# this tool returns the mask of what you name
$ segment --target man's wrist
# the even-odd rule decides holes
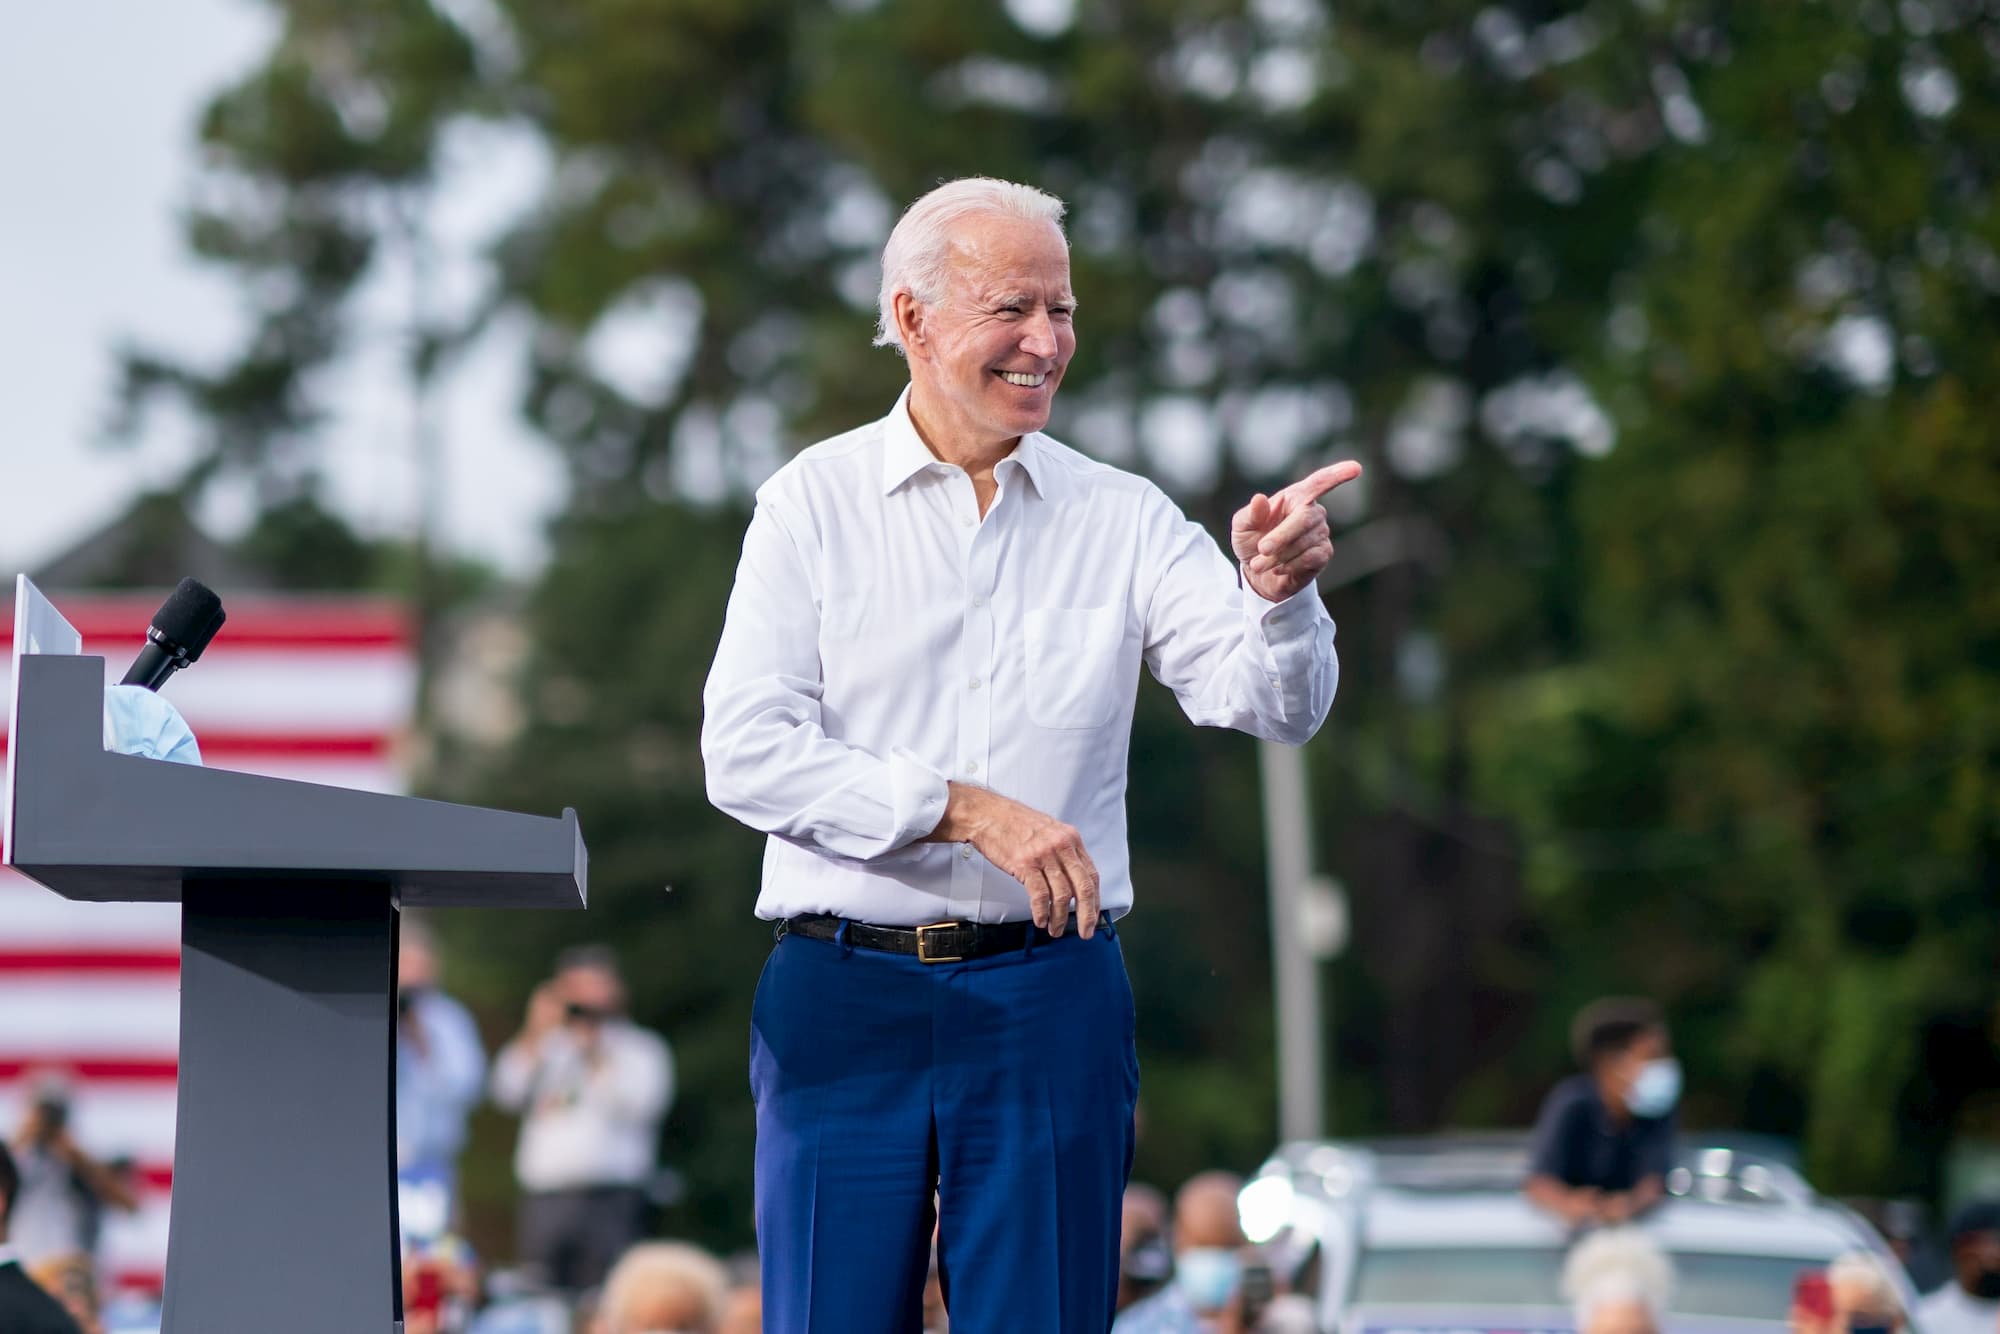
[[[952,781],[948,785],[948,796],[945,811],[932,831],[924,841],[941,842],[972,841],[991,793],[979,786]]]

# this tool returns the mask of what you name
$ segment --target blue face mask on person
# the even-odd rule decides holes
[[[1174,1283],[1191,1306],[1198,1312],[1211,1312],[1223,1309],[1234,1295],[1241,1278],[1240,1259],[1234,1250],[1220,1248],[1193,1248],[1180,1252],[1175,1259]]]
[[[1664,1117],[1676,1107],[1682,1089],[1683,1075],[1679,1062],[1670,1056],[1647,1062],[1641,1069],[1626,1097],[1627,1107],[1634,1116],[1651,1119]]]

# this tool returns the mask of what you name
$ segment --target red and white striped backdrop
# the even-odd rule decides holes
[[[0,1135],[11,1137],[24,1116],[25,1077],[50,1068],[72,1076],[77,1090],[71,1118],[81,1145],[97,1156],[130,1155],[145,1183],[143,1207],[135,1214],[108,1217],[101,1253],[110,1280],[123,1286],[157,1288],[164,1268],[174,1126],[179,970],[179,913],[177,905],[72,903],[0,867]],[[185,715],[210,766],[383,792],[402,790],[396,749],[413,715],[415,671],[412,631],[403,604],[385,599],[227,596],[227,623],[198,663],[170,679],[163,691]],[[104,656],[112,681],[126,670],[163,595],[49,593],[50,599],[83,636],[83,652]],[[11,704],[12,607],[0,602],[0,723]]]

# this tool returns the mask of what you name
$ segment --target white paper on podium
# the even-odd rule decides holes
[[[17,576],[14,606],[14,633],[12,649],[10,720],[18,718],[21,677],[20,660],[26,654],[79,655],[82,651],[82,636],[24,574]],[[12,865],[15,765],[19,747],[9,744],[4,787],[0,787],[0,845],[4,845],[5,864]],[[18,726],[11,728],[18,735]]]

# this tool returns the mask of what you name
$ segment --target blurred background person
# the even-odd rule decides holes
[[[1565,1259],[1561,1287],[1574,1312],[1578,1334],[1658,1334],[1672,1291],[1675,1276],[1671,1261],[1657,1243],[1636,1228],[1620,1227],[1596,1232],[1582,1239]]]
[[[633,1247],[620,1257],[606,1280],[589,1334],[719,1334],[729,1290],[729,1274],[721,1262],[695,1246],[676,1242],[648,1242]]]
[[[1826,1269],[1827,1286],[1831,1312],[1829,1327],[1833,1334],[1893,1334],[1908,1322],[1902,1301],[1888,1267],[1880,1257],[1866,1252],[1855,1252],[1837,1257]]]
[[[1176,1194],[1172,1227],[1173,1281],[1158,1293],[1127,1308],[1114,1323],[1115,1334],[1207,1334],[1225,1329],[1225,1317],[1237,1297],[1243,1274],[1243,1253],[1246,1243],[1236,1206],[1242,1178],[1227,1172],[1209,1170],[1189,1179]]]
[[[29,1276],[55,1298],[85,1334],[103,1334],[104,1329],[95,1266],[88,1256],[73,1254],[52,1256],[28,1266]]]
[[[1149,1185],[1135,1182],[1128,1185],[1123,1198],[1120,1246],[1120,1276],[1116,1308],[1119,1312],[1157,1292],[1172,1276],[1172,1252],[1168,1237],[1167,1204],[1162,1192]]]
[[[1833,1309],[1831,1293],[1825,1269],[1817,1267],[1799,1274],[1795,1280],[1788,1317],[1788,1324],[1793,1334],[1829,1334],[1833,1324]]]
[[[398,1172],[405,1189],[439,1188],[447,1204],[455,1197],[457,1159],[465,1141],[467,1117],[485,1088],[486,1058],[474,1020],[464,1006],[441,989],[435,936],[422,920],[405,914],[399,924],[397,1001],[396,1140]]]
[[[10,1243],[11,1216],[21,1182],[14,1159],[4,1144],[0,1144],[0,1330],[10,1334],[82,1334],[81,1329],[56,1298],[30,1277],[21,1264],[19,1252]]]
[[[562,954],[554,976],[533,991],[523,1030],[501,1049],[494,1063],[492,1091],[497,1104],[522,1116],[514,1163],[521,1194],[517,1226],[517,1258],[552,1286],[576,1292],[602,1282],[613,1260],[643,1235],[648,1185],[654,1173],[658,1132],[673,1095],[673,1064],[666,1040],[625,1018],[626,991],[611,952],[593,945]]]
[[[1987,1200],[1970,1203],[1953,1216],[1948,1233],[1950,1278],[1921,1301],[1916,1312],[1919,1325],[1928,1334],[1993,1334],[2000,1329],[2000,1201]]]
[[[934,1240],[928,1266],[922,1298],[922,1328],[925,1334],[948,1334],[950,1319],[946,1304],[937,1248]]]
[[[761,1286],[754,1273],[747,1282],[737,1279],[725,1298],[716,1334],[761,1334],[762,1328]]]
[[[138,1198],[124,1174],[85,1151],[75,1138],[71,1121],[71,1087],[64,1077],[50,1072],[33,1079],[28,1111],[12,1147],[20,1184],[13,1208],[12,1243],[23,1260],[30,1263],[53,1256],[80,1254],[94,1259],[105,1209],[129,1212],[137,1207]]]
[[[1671,1052],[1668,1030],[1657,1005],[1640,998],[1605,998],[1583,1008],[1572,1025],[1572,1047],[1581,1072],[1562,1081],[1545,1097],[1534,1129],[1526,1196],[1573,1225],[1622,1223],[1641,1213],[1662,1198],[1676,1130],[1674,1114],[1681,1090],[1681,1069]]]

